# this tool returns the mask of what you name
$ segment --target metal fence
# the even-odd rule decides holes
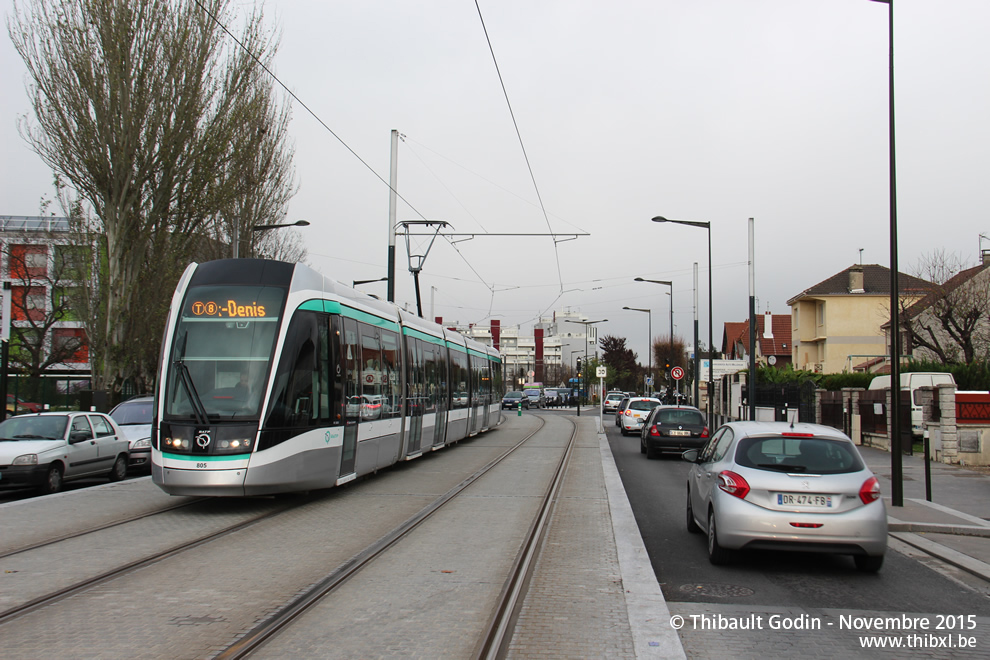
[[[755,406],[762,408],[774,408],[776,421],[788,421],[788,411],[797,409],[799,422],[816,423],[815,402],[815,393],[816,387],[813,381],[808,380],[804,383],[764,384],[758,383],[755,387]]]

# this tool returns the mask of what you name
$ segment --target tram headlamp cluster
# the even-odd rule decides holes
[[[165,449],[183,450],[188,451],[191,447],[190,439],[179,438],[165,437],[163,443]]]
[[[252,442],[251,438],[233,438],[229,439],[218,439],[215,443],[215,453],[245,453],[250,451]]]
[[[258,432],[258,424],[216,425],[207,428],[163,423],[161,441],[162,451],[209,456],[210,455],[243,454],[251,452]]]

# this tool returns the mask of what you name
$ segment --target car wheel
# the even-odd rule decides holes
[[[117,458],[108,476],[111,482],[115,482],[122,481],[127,476],[127,458],[123,455],[117,456]]]
[[[60,465],[55,464],[50,467],[47,473],[45,481],[41,487],[42,494],[53,494],[61,491],[63,482],[62,475],[62,469]]]
[[[687,490],[686,507],[686,526],[689,533],[699,533],[701,530],[694,518],[693,510],[691,500],[691,494],[689,489]]]
[[[646,454],[647,450],[645,440],[642,439],[642,436],[641,439],[641,443],[640,450],[641,454]]]
[[[854,558],[856,567],[859,571],[875,573],[881,568],[884,560],[884,555],[877,556],[857,555]]]
[[[711,565],[723,565],[728,563],[731,555],[730,551],[720,546],[718,542],[716,524],[714,511],[710,509],[708,519],[708,554]]]
[[[622,436],[627,436],[628,434],[628,432],[626,428],[622,426],[620,426],[620,432]]]
[[[647,444],[645,453],[647,458],[651,460],[658,457],[659,452],[652,447]]]

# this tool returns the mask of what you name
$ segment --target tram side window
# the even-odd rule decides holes
[[[424,391],[423,395],[425,408],[424,413],[436,412],[442,390],[443,379],[440,373],[440,347],[434,344],[426,342],[420,342],[423,349],[423,369]]]
[[[468,358],[467,354],[451,348],[450,352],[451,366],[451,392],[453,408],[464,408],[468,406],[469,386],[469,380],[470,376]]]
[[[294,428],[315,426],[319,423],[329,423],[329,408],[319,404],[325,396],[331,396],[326,376],[320,373],[321,368],[328,369],[328,340],[326,316],[310,312],[299,312],[293,318],[286,336],[281,359],[277,369],[272,396],[272,404],[267,423],[269,428]]]
[[[369,421],[381,418],[388,404],[383,395],[383,365],[378,328],[358,322],[361,344],[360,371],[361,393],[361,421]]]
[[[496,361],[491,363],[493,378],[493,388],[494,396],[492,401],[495,402],[500,399],[504,391],[504,387],[502,377],[502,363]]]
[[[399,359],[398,334],[388,330],[381,330],[381,347],[382,379],[381,388],[384,403],[382,417],[399,417],[401,413],[401,393],[399,385],[400,366]]]
[[[355,422],[360,421],[362,398],[361,371],[360,367],[361,359],[361,344],[356,320],[342,319],[344,327],[344,365],[345,371],[344,378],[346,403],[345,412],[348,422]]]

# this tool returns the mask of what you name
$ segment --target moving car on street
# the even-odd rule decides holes
[[[626,396],[625,393],[617,391],[613,391],[607,393],[603,402],[603,413],[614,413],[621,400]]]
[[[625,436],[633,433],[638,434],[644,422],[650,411],[657,406],[661,405],[661,400],[650,397],[630,397],[625,408],[619,417],[620,433]]]
[[[691,406],[661,405],[652,410],[641,428],[641,451],[649,460],[665,452],[680,453],[689,449],[700,449],[708,442],[710,435],[705,415],[697,408]]]
[[[722,426],[702,449],[685,451],[682,458],[692,464],[687,479],[686,521],[689,532],[705,532],[708,537],[707,549],[710,562],[717,565],[729,562],[736,550],[763,549],[851,554],[858,570],[874,573],[881,568],[887,545],[887,517],[878,481],[866,465],[849,437],[834,428],[813,424],[778,422],[733,422]]]
[[[528,388],[523,391],[526,397],[528,397],[530,406],[538,408],[546,408],[546,403],[545,394],[541,388]]]
[[[521,404],[523,409],[529,410],[530,405],[529,398],[525,396],[522,391],[510,391],[505,393],[502,399],[502,409],[518,409]]]
[[[106,475],[112,482],[126,478],[128,462],[128,441],[121,430],[111,418],[100,413],[72,412],[25,414],[10,418],[0,424],[0,488],[14,488],[35,487],[45,494],[60,492],[64,481],[86,477]]]

